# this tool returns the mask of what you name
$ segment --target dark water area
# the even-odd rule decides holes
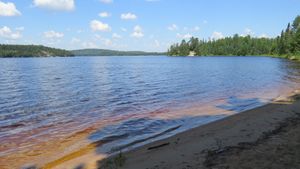
[[[163,56],[123,57],[85,57],[63,58],[0,58],[0,157],[15,153],[21,149],[28,149],[38,143],[57,138],[63,138],[85,130],[93,126],[93,131],[85,138],[90,142],[101,141],[107,146],[100,151],[112,152],[152,140],[168,136],[227,116],[232,114],[263,105],[281,94],[300,88],[300,64],[295,62],[281,59],[264,57],[171,57]]]

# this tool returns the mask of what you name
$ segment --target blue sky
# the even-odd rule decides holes
[[[193,36],[203,39],[213,38],[217,39],[237,33],[241,35],[249,35],[260,37],[274,37],[278,35],[282,29],[298,15],[300,15],[300,0],[0,0],[0,43],[25,44],[40,44],[53,47],[70,49],[89,48],[99,48],[125,50],[166,51],[170,44],[181,41],[181,39]]]

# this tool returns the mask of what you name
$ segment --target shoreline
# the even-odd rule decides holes
[[[114,153],[110,154],[103,153],[98,150],[101,149],[103,143],[100,141],[93,142],[89,142],[85,138],[89,134],[97,128],[97,124],[96,126],[89,128],[79,132],[78,134],[70,135],[67,140],[59,141],[51,141],[44,144],[39,145],[38,149],[32,149],[29,153],[25,152],[24,155],[20,153],[1,160],[2,162],[1,166],[5,168],[10,168],[9,166],[17,168],[27,168],[33,166],[40,168],[75,168],[78,163],[84,164],[87,166],[86,169],[90,168],[92,169],[96,168],[97,161],[113,156],[114,154],[118,154],[119,150]],[[228,111],[223,109],[215,110],[208,106],[201,105],[200,107],[192,104],[192,107],[189,106],[175,112],[182,114],[189,115],[195,115],[195,113],[201,113],[197,115],[213,115],[222,113],[227,115],[225,116],[231,116],[235,114],[234,111]],[[188,129],[173,133],[167,136],[163,136],[159,138],[155,138],[140,144],[133,145],[125,148],[120,151],[124,152],[131,151],[155,142],[169,138],[180,133],[189,131],[196,127],[197,128],[207,124],[214,123],[210,121],[210,122],[198,125]],[[293,90],[288,89],[284,90],[282,89],[277,93],[275,95],[273,92],[272,96],[280,97],[284,97],[288,96],[288,95],[297,88],[293,88]],[[218,103],[219,105],[226,104],[222,98]],[[267,97],[260,99],[267,101],[270,96],[263,95]],[[257,105],[259,107],[269,103],[262,101],[263,105]],[[14,162],[13,163],[14,159],[18,159],[18,163]],[[172,116],[176,116],[177,115],[173,113]],[[251,95],[246,95],[248,96],[244,98],[247,98]]]
[[[300,112],[300,101],[299,97],[300,91],[296,90],[287,96],[281,96],[273,100],[272,102],[262,106],[233,115],[217,121],[182,132],[168,138],[150,143],[129,151],[114,155],[104,160],[97,161],[98,168],[103,168],[116,167],[122,169],[141,169],[146,168],[151,169],[170,168],[174,169],[189,168],[206,168],[207,154],[210,152],[220,150],[224,148],[233,147],[241,144],[242,143],[249,144],[257,141],[266,133],[274,131],[283,123],[288,119],[297,117]]]
[[[199,55],[191,56],[183,56],[173,55],[169,55],[165,54],[167,55],[81,55],[63,56],[54,56],[56,55],[50,56],[24,56],[12,57],[0,56],[0,58],[6,59],[10,58],[14,59],[19,58],[67,58],[86,57],[150,57],[159,57],[163,56],[168,57],[193,57],[197,58],[204,57],[255,57],[261,57],[274,58],[283,59],[291,61],[299,62],[300,61],[300,57],[297,55],[293,55],[289,56],[285,55],[267,55],[269,54],[263,55],[239,55],[241,56],[233,55],[203,55],[197,56]]]
[[[231,125],[231,123],[239,123],[243,114],[253,111],[255,112],[264,107],[274,104],[282,106],[281,104],[291,104],[294,97],[300,94],[300,90],[294,90],[298,88],[294,88],[293,90],[282,90],[274,99],[270,100],[262,105],[236,113],[231,113],[227,116],[215,121],[211,122],[174,134],[147,142],[136,146],[128,147],[117,152],[110,154],[101,153],[98,149],[102,146],[102,142],[96,142],[88,143],[86,146],[80,147],[74,151],[71,149],[65,147],[77,145],[77,146],[81,143],[85,143],[77,139],[73,139],[58,145],[53,145],[52,150],[50,149],[43,151],[44,157],[38,158],[32,161],[28,161],[29,157],[28,157],[26,164],[21,166],[14,162],[14,166],[19,168],[26,169],[31,167],[40,168],[55,168],[59,169],[64,168],[75,168],[82,164],[85,168],[83,169],[93,169],[98,168],[104,164],[111,163],[111,161],[120,158],[119,160],[125,158],[125,164],[123,168],[136,168],[132,163],[135,164],[138,159],[146,154],[148,156],[158,156],[154,152],[166,151],[172,154],[170,155],[165,155],[160,158],[162,159],[175,153],[169,150],[171,149],[177,149],[177,147],[184,147],[189,148],[191,143],[190,139],[198,140],[197,146],[204,146],[211,147],[210,150],[214,150],[219,146],[223,147],[234,146],[232,145],[224,144],[221,138],[212,139],[206,143],[202,143],[202,139],[209,139],[210,133],[207,134],[204,128],[208,126],[214,130],[211,134],[217,134],[224,131],[214,131],[219,128],[219,124],[223,125],[222,121]],[[208,109],[188,108],[189,109],[184,109],[182,113],[186,114],[200,111],[206,114],[212,112]],[[1,167],[9,167],[10,162],[3,159]],[[142,163],[138,168],[151,168],[147,162],[146,166]],[[203,132],[201,138],[198,138],[198,132]],[[150,159],[150,164],[154,164],[156,160]],[[84,137],[85,133],[82,132],[78,137]],[[203,154],[203,151],[207,151],[210,149],[202,149],[200,154]],[[32,151],[33,155],[40,152]],[[25,163],[27,157],[22,159]],[[187,141],[181,142],[187,137]],[[280,117],[279,121],[285,120]],[[184,157],[177,157],[179,160]],[[192,142],[192,147],[196,145]],[[173,164],[175,162],[169,162],[169,164]],[[248,116],[252,118],[253,114]],[[189,162],[194,160],[185,160]],[[226,133],[231,132],[224,130]],[[261,120],[259,115],[257,118]],[[178,141],[176,137],[180,137]],[[172,168],[173,167],[168,166],[167,168]],[[64,149],[64,152],[59,151]],[[233,118],[236,120],[229,120]],[[274,123],[278,123],[276,120]],[[239,137],[239,134],[235,137]],[[185,153],[189,154],[190,152]]]
[[[85,169],[93,169],[97,168],[102,169],[110,168],[127,169],[157,169],[170,168],[174,169],[191,168],[206,168],[206,163],[209,152],[218,152],[224,148],[234,147],[243,143],[252,143],[257,141],[266,133],[274,130],[283,122],[287,119],[296,117],[300,110],[299,90],[295,90],[288,94],[277,97],[271,102],[261,106],[229,116],[213,122],[179,133],[167,138],[149,143],[136,148],[117,153],[113,155],[101,154],[91,150],[90,153],[84,154],[65,161],[60,159],[46,164],[41,168],[72,168],[81,167]]]
[[[265,57],[272,58],[285,59],[291,61],[299,62],[300,60],[300,56],[296,55],[290,55],[292,56],[284,55],[274,55],[267,54],[263,55],[239,55],[241,56],[233,55],[201,55],[187,56],[171,55],[167,55],[165,56],[172,57],[197,57],[195,58],[200,57],[255,57],[253,58],[258,57]]]

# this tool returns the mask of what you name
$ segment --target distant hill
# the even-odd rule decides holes
[[[152,52],[134,51],[119,51],[115,50],[99,49],[82,49],[80,50],[72,50],[71,52],[76,56],[133,56],[150,55],[163,55],[166,53]]]
[[[53,48],[47,47],[40,45],[14,45],[0,44],[0,57],[49,57],[58,56],[63,57],[70,56],[74,56],[72,52],[66,50]]]
[[[58,57],[79,56],[136,56],[149,55],[163,55],[167,53],[150,52],[136,51],[122,51],[103,49],[91,49],[71,50],[67,50],[48,47],[40,45],[16,45],[4,44],[0,44],[0,57],[53,57],[58,56]]]

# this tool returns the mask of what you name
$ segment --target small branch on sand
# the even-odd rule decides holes
[[[167,143],[165,143],[155,146],[150,147],[146,150],[151,150],[159,148],[166,146],[170,144],[168,141]]]
[[[224,147],[220,146],[220,142],[216,138],[217,149],[213,150],[206,150],[205,160],[203,163],[204,167],[211,168],[217,165],[217,162],[220,158],[228,156],[233,153],[236,152],[241,152],[245,150],[247,150],[254,149],[254,152],[255,151],[259,153],[263,153],[262,151],[256,150],[255,147],[262,144],[266,143],[270,138],[276,135],[278,135],[285,132],[289,129],[287,128],[292,128],[300,122],[300,114],[296,112],[296,117],[290,118],[288,118],[278,125],[275,129],[268,132],[264,132],[255,142],[242,142],[235,146],[228,146]]]

